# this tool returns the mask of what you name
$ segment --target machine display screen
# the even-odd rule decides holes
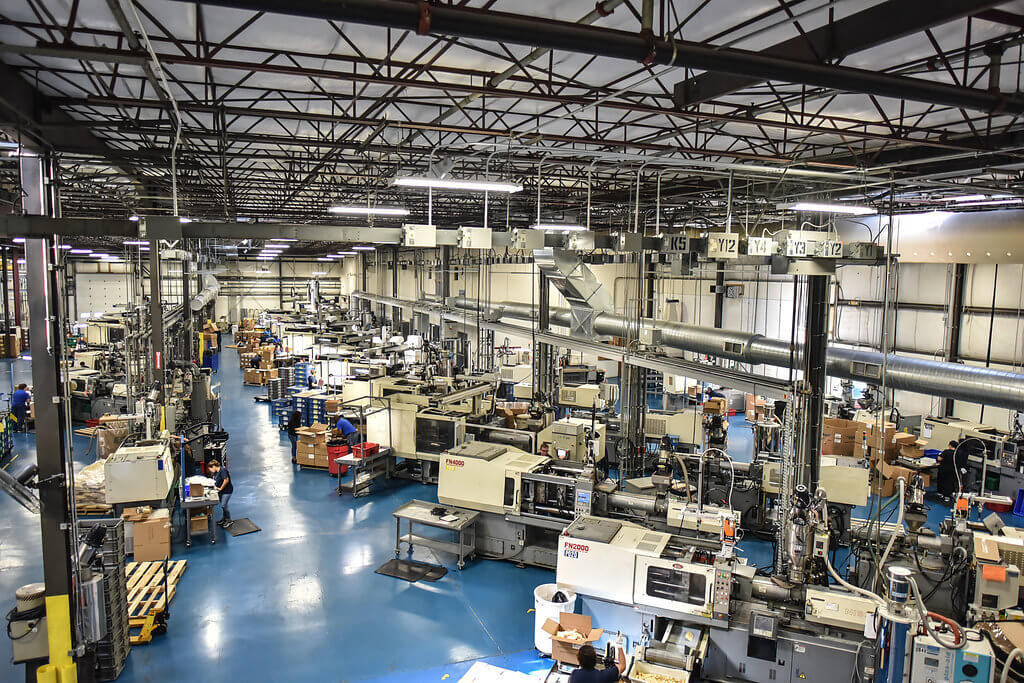
[[[440,454],[456,445],[456,423],[450,420],[442,419],[417,418],[416,429],[416,451],[421,453]]]
[[[653,567],[648,567],[646,586],[647,595],[667,600],[695,605],[701,605],[705,604],[707,578],[704,574],[687,572],[668,567]]]
[[[937,668],[939,665],[939,661],[937,658],[925,657],[923,661],[924,661],[925,666]]]

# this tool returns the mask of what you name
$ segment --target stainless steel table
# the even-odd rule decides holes
[[[192,543],[192,531],[191,524],[193,516],[204,509],[207,516],[207,532],[210,538],[210,543],[214,545],[216,538],[214,527],[214,508],[219,502],[219,494],[215,488],[206,489],[203,497],[189,497],[182,500],[181,506],[186,516],[185,524],[186,530],[186,547],[190,547]]]
[[[466,560],[475,555],[475,526],[480,514],[476,511],[472,511],[420,500],[411,500],[398,508],[392,513],[396,519],[396,537],[395,554],[398,558],[401,554],[401,544],[406,542],[410,554],[416,544],[417,545],[458,555],[458,566],[460,570],[464,568]],[[446,541],[414,533],[413,529],[416,524],[439,529],[449,530],[456,535],[457,541]],[[437,507],[445,507],[446,515],[436,516],[431,512]],[[408,533],[403,535],[401,529],[403,519],[408,522]],[[448,521],[442,521],[442,516],[454,515],[455,519]]]

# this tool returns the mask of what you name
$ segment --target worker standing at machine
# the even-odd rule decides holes
[[[30,412],[31,401],[31,397],[26,384],[23,383],[18,385],[16,390],[12,393],[11,409],[16,421],[16,431],[28,431],[28,420]]]
[[[290,414],[287,426],[287,432],[291,445],[291,461],[293,464],[297,462],[297,443],[298,437],[297,430],[301,425],[302,415],[300,411],[296,410]]]
[[[614,667],[610,666],[601,670],[596,670],[597,653],[591,645],[582,645],[578,653],[578,659],[580,667],[572,672],[569,678],[569,683],[613,683],[619,679],[625,670],[626,664],[625,653],[620,645],[617,649],[617,660]]]
[[[232,523],[230,512],[228,507],[228,503],[233,492],[233,484],[227,469],[221,467],[220,461],[215,459],[210,461],[208,467],[214,478],[215,486],[218,492],[222,509],[222,519],[217,523],[221,526],[226,529],[230,527]]]
[[[358,431],[352,423],[344,417],[339,417],[335,426],[335,431],[341,435],[346,441],[349,446],[354,446],[360,442],[360,436]]]
[[[944,502],[948,503],[952,497],[960,490],[963,473],[958,477],[957,468],[966,468],[968,454],[965,448],[959,448],[956,440],[949,442],[947,448],[938,455],[937,486],[937,492],[942,498]]]

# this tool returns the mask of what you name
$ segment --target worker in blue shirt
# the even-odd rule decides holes
[[[27,385],[23,383],[18,385],[12,396],[11,408],[16,420],[15,431],[27,431],[28,427],[28,420],[31,402],[31,396],[27,389]]]
[[[343,417],[339,417],[336,423],[335,431],[340,433],[343,438],[344,438],[350,447],[360,443],[360,436],[358,430],[354,427],[350,421]]]
[[[596,669],[597,659],[597,653],[591,645],[582,645],[578,653],[579,668],[570,673],[569,683],[613,683],[619,680],[625,669],[626,664],[625,655],[622,647],[618,647],[618,656],[615,666],[610,666],[600,670]]]

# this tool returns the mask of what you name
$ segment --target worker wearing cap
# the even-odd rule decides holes
[[[345,439],[349,446],[353,446],[361,442],[358,430],[354,427],[352,423],[344,417],[339,417],[335,426],[335,431],[339,433]]]

